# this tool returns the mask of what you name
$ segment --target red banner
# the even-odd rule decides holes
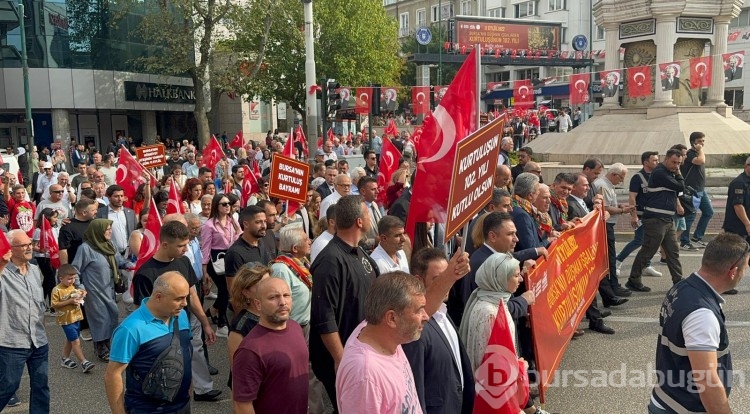
[[[570,77],[570,92],[569,99],[571,105],[577,105],[587,103],[589,100],[589,80],[590,76],[587,72],[583,74],[572,74]]]
[[[642,97],[651,95],[652,92],[651,87],[651,66],[638,66],[638,67],[627,68],[628,78],[628,95],[631,97]]]
[[[462,17],[456,17],[456,41],[462,45],[468,44],[473,45],[479,44],[480,48],[506,49],[510,48],[517,49],[552,50],[560,50],[562,24],[537,21],[528,21],[520,20],[512,22],[508,21],[495,22],[477,19],[476,17]]]
[[[360,114],[369,114],[370,112],[372,89],[371,87],[357,87],[356,90],[357,95],[355,98],[355,113]]]
[[[412,88],[412,105],[413,113],[417,115],[424,114],[428,113],[430,107],[429,90],[429,86],[416,86]]]
[[[288,158],[276,153],[272,158],[270,178],[269,195],[281,199],[299,201],[301,204],[306,202],[310,166],[306,163]]]
[[[527,109],[533,107],[534,103],[534,93],[533,88],[531,80],[519,80],[515,81],[514,86],[514,100],[513,107],[517,109]]]
[[[386,200],[386,189],[390,186],[393,173],[399,168],[399,161],[402,155],[396,147],[392,143],[390,139],[383,139],[382,149],[380,159],[378,177],[378,192],[377,200],[382,206]]]
[[[703,57],[690,58],[690,85],[692,89],[711,87],[712,67],[712,56],[705,56]]]
[[[586,310],[597,294],[599,282],[609,271],[607,249],[606,228],[600,212],[597,210],[584,217],[582,223],[570,230],[566,231],[553,243],[549,252],[549,260],[539,259],[536,268],[528,277],[528,286],[536,295],[536,302],[531,308],[530,316],[539,382],[540,400],[544,402],[544,394],[548,386],[554,379],[554,373],[560,363],[574,332],[585,315]]]

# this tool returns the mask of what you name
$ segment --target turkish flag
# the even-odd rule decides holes
[[[519,80],[515,81],[514,86],[514,102],[513,107],[519,109],[524,109],[533,107],[534,101],[534,95],[533,88],[531,80]]]
[[[132,202],[139,186],[147,181],[143,174],[145,169],[130,153],[123,145],[119,152],[118,166],[116,172],[116,184],[122,187],[127,198],[125,205],[132,208]],[[151,188],[156,187],[157,181],[151,174],[150,179],[150,184]]]
[[[286,213],[285,213],[287,217],[293,217],[299,209],[301,204],[297,201],[291,200],[286,200]]]
[[[225,156],[220,144],[217,139],[213,134],[207,145],[203,150],[203,159],[204,165],[214,171],[216,166]]]
[[[371,96],[373,92],[372,87],[356,87],[355,108],[355,113],[360,114],[370,114]]]
[[[45,251],[49,254],[50,264],[54,269],[58,269],[61,265],[59,253],[59,247],[52,230],[51,225],[46,217],[43,217],[39,243],[40,250]]]
[[[393,173],[399,168],[399,160],[402,155],[396,147],[392,143],[390,139],[383,139],[378,174],[378,192],[377,200],[382,206],[386,200],[386,190],[390,185]]]
[[[477,85],[477,50],[472,50],[455,76],[443,98],[432,114],[425,119],[417,153],[420,154],[408,215],[407,232],[413,237],[416,222],[432,221],[445,222],[449,193],[449,188],[457,144],[479,127],[477,123],[478,106]]]
[[[295,128],[294,138],[295,142],[300,142],[303,149],[303,153],[305,157],[309,156],[309,152],[306,137],[303,130],[301,125],[298,125],[296,129]]]
[[[184,214],[186,213],[181,197],[180,193],[174,180],[170,179],[170,185],[168,194],[169,194],[168,202],[166,212],[168,214]]]
[[[416,86],[412,88],[412,97],[413,113],[416,115],[425,114],[429,112],[430,103],[429,96],[429,86]]]
[[[589,101],[589,79],[590,75],[587,73],[582,74],[573,74],[570,76],[569,93],[570,105],[576,105],[585,103]]]
[[[637,67],[632,67],[627,69],[628,77],[628,95],[631,97],[642,97],[651,95],[652,92],[651,87],[651,66],[639,66]]]
[[[228,143],[228,147],[231,148],[240,148],[244,146],[244,142],[243,133],[241,129],[235,136],[233,140],[232,141]]]
[[[397,127],[396,127],[394,119],[390,118],[385,128],[383,134],[388,136],[395,137],[399,135],[399,132]]]
[[[335,135],[331,127],[327,131],[327,140],[331,142],[335,139]]]
[[[690,84],[692,89],[708,87],[711,87],[712,67],[712,56],[706,56],[702,57],[690,58]]]
[[[283,149],[282,155],[286,156],[292,159],[296,160],[295,147],[294,149],[293,141],[294,141],[292,137],[291,136],[286,139],[285,145]]]
[[[11,247],[9,243],[5,234],[5,233],[0,232],[0,257],[2,257],[11,250]]]
[[[138,259],[135,266],[134,272],[136,272],[138,268],[152,257],[158,248],[160,237],[160,230],[162,226],[162,221],[157,208],[154,198],[152,197],[149,205],[147,222],[143,234],[141,245],[138,254]]]
[[[248,203],[252,194],[260,192],[259,177],[260,179],[259,171],[257,175],[252,172],[247,165],[243,165],[244,175],[241,188],[241,205],[246,207]]]
[[[505,306],[501,300],[482,362],[475,374],[475,387],[476,391],[474,405],[473,414],[518,414],[525,406],[529,398],[529,390],[528,375],[525,363],[518,359],[511,335],[506,315]]]

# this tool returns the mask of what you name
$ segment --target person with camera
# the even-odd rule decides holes
[[[649,292],[651,289],[642,283],[642,272],[661,245],[667,258],[667,265],[674,284],[682,280],[682,268],[679,259],[679,249],[676,238],[673,218],[677,208],[678,196],[685,191],[685,184],[679,168],[682,158],[681,150],[671,149],[666,152],[665,160],[654,169],[648,181],[648,191],[644,200],[644,211],[642,218],[644,231],[643,244],[634,261],[626,287],[632,291],[641,292]]]

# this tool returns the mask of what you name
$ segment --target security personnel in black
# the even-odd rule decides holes
[[[679,259],[679,247],[677,243],[673,218],[676,210],[677,196],[685,190],[684,180],[680,173],[679,167],[682,160],[682,154],[680,150],[670,149],[667,153],[663,162],[654,169],[649,179],[648,192],[644,200],[644,211],[642,220],[644,229],[644,242],[634,261],[628,281],[625,286],[632,291],[641,292],[650,292],[650,288],[642,284],[642,272],[661,245],[667,258],[667,265],[674,284],[682,279],[682,268]]]
[[[739,174],[729,185],[724,222],[722,227],[724,231],[737,234],[750,240],[750,157],[745,161],[744,172]]]
[[[657,339],[655,368],[660,379],[653,389],[648,409],[649,414],[676,413],[731,413],[728,400],[732,384],[732,361],[729,345],[729,339],[722,307],[724,299],[717,293],[735,288],[740,282],[747,268],[750,245],[740,236],[730,233],[722,233],[709,243],[704,252],[699,270],[671,288],[664,299],[660,312],[660,334]]]
[[[516,117],[513,122],[511,126],[513,130],[513,136],[514,148],[513,146],[514,151],[518,151],[523,145],[524,137],[524,133],[526,126],[519,117]]]

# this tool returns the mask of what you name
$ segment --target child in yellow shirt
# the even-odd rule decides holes
[[[75,354],[76,358],[80,361],[83,372],[86,373],[93,369],[95,365],[86,359],[83,353],[79,338],[80,334],[80,330],[79,321],[83,319],[81,304],[83,304],[86,294],[85,290],[76,289],[74,285],[78,273],[75,267],[66,263],[60,267],[58,271],[59,284],[52,290],[51,299],[52,306],[57,312],[57,322],[62,328],[66,337],[66,342],[64,347],[61,365],[66,368],[73,369],[77,368],[78,364],[70,358],[71,351]]]

